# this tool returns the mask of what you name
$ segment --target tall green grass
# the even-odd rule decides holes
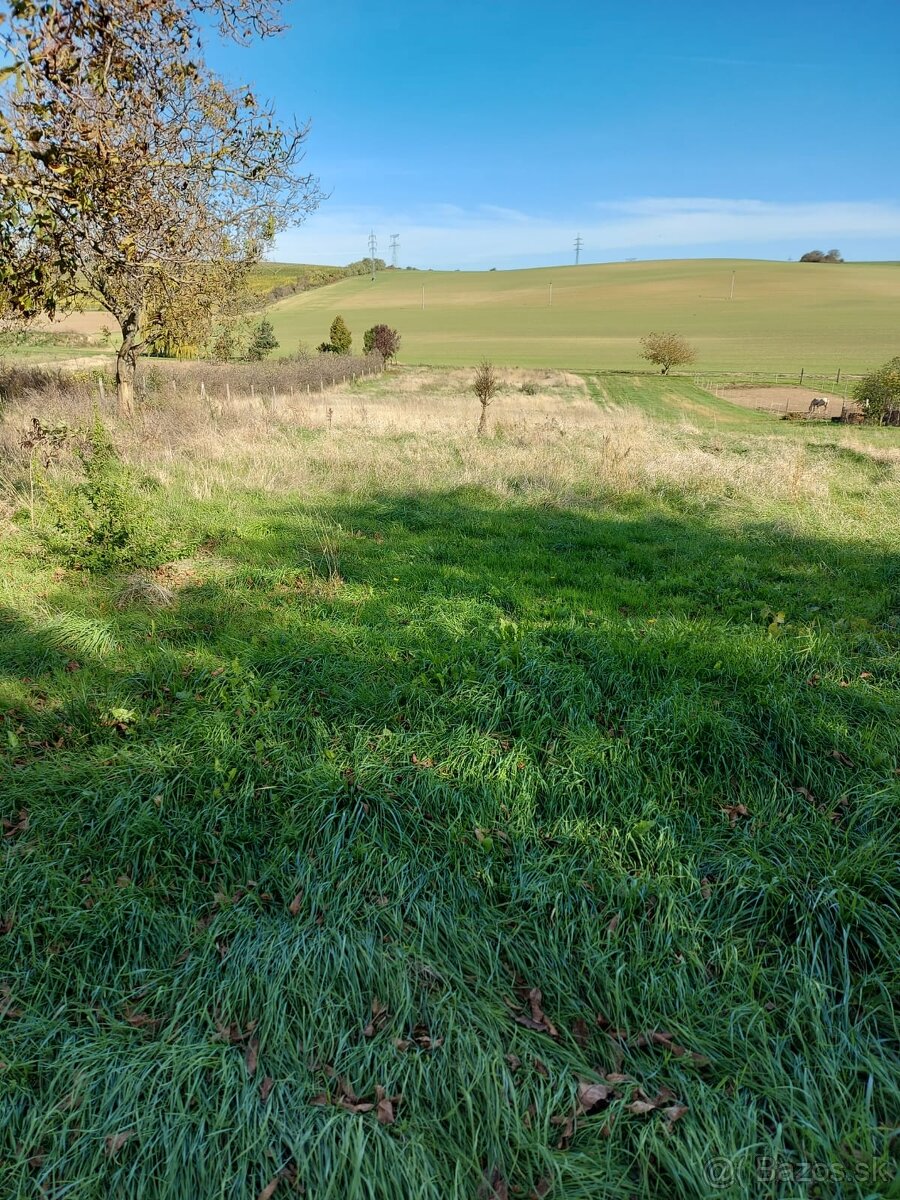
[[[5,818],[0,903],[0,1189],[4,1197],[251,1199],[261,1194],[366,1200],[552,1196],[577,1199],[896,1195],[897,800],[900,796],[900,542],[895,525],[856,542],[839,530],[776,520],[749,501],[717,504],[674,491],[553,505],[435,483],[430,489],[303,497],[229,493],[196,505],[180,490],[167,499],[194,550],[171,609],[117,608],[120,583],[35,560],[21,537],[7,537],[0,671],[0,816]],[[872,496],[886,481],[846,463],[843,487]],[[611,1094],[579,1111],[579,1087],[605,1081]],[[832,1181],[815,1192],[798,1180],[811,1162]],[[777,1163],[781,1181],[766,1182],[764,1158]]]

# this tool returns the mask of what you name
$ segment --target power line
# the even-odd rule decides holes
[[[377,238],[374,231],[371,231],[368,239],[369,255],[371,262],[371,280],[375,282],[376,268]]]
[[[583,244],[582,236],[580,234],[576,236],[574,244],[575,250],[575,266],[579,265],[580,259],[580,254]]]
[[[391,253],[392,267],[396,269],[398,265],[399,237],[399,234],[392,234],[390,245]]]

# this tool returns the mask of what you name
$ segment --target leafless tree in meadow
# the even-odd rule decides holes
[[[481,412],[477,432],[477,436],[483,436],[486,431],[487,423],[487,411],[494,399],[499,389],[499,383],[492,364],[485,358],[478,366],[472,386],[481,406]]]

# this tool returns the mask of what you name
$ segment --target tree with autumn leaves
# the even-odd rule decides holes
[[[11,61],[3,68],[0,101],[0,315],[29,319],[89,298],[113,315],[120,329],[115,378],[120,411],[131,413],[138,355],[167,337],[190,343],[202,341],[211,324],[234,304],[250,266],[261,258],[279,228],[304,218],[321,199],[316,179],[301,170],[306,127],[281,128],[270,109],[248,89],[229,87],[205,66],[199,48],[200,25],[215,17],[223,34],[238,39],[277,32],[277,4],[270,0],[60,0],[53,6],[21,0],[6,15],[1,32]]]

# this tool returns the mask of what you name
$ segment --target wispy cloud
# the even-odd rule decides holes
[[[326,205],[300,229],[286,232],[279,240],[277,257],[283,260],[328,262],[347,261],[364,256],[370,229],[380,233],[386,251],[389,233],[400,232],[402,263],[445,268],[524,264],[566,259],[576,233],[582,233],[586,257],[645,256],[664,250],[702,253],[705,247],[728,248],[728,253],[753,253],[754,248],[792,242],[798,254],[820,243],[824,249],[858,240],[893,244],[894,253],[900,252],[900,203],[888,202],[826,201],[792,202],[706,197],[640,197],[626,200],[595,202],[578,215],[550,217],[487,204],[468,210],[452,204],[437,204],[408,211]]]

